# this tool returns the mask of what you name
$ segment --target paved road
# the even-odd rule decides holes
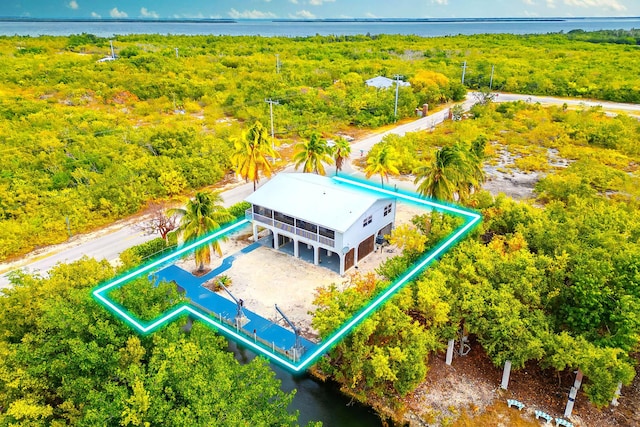
[[[608,111],[617,112],[626,112],[630,114],[636,113],[640,113],[640,104],[619,103],[604,101],[569,98],[560,98],[544,96],[521,95],[513,94],[507,94],[501,93],[495,98],[494,102],[509,102],[521,100],[521,101],[537,103],[538,102],[544,105],[561,105],[565,103],[569,106],[578,106],[595,107],[599,106]]]
[[[102,231],[53,248],[41,256],[29,257],[12,265],[0,264],[0,271],[19,268],[31,273],[45,274],[49,269],[59,263],[73,262],[85,256],[114,262],[123,250],[156,237],[156,235],[146,235],[137,229],[135,220],[120,222]],[[352,154],[342,173],[346,175],[361,177],[361,173],[351,165],[352,161],[365,154],[386,135],[391,134],[403,135],[408,132],[433,128],[445,120],[448,113],[446,109],[424,117],[354,142],[352,146]],[[527,102],[539,102],[543,104],[561,105],[565,103],[572,106],[601,106],[606,110],[640,113],[640,105],[571,99],[509,94],[499,94],[495,100],[497,102],[506,102],[520,100]],[[253,190],[253,184],[240,182],[238,185],[221,193],[226,207],[245,199]],[[477,101],[471,92],[462,105],[467,110]],[[9,282],[6,273],[0,276],[0,288],[8,286]],[[395,180],[391,183],[403,187],[408,183]],[[289,172],[294,170],[291,165],[284,169]],[[332,174],[334,169],[328,168],[327,173]]]

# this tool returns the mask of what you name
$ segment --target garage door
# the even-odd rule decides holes
[[[344,270],[346,271],[354,265],[354,255],[355,251],[353,247],[345,256],[345,265]]]
[[[360,243],[358,247],[358,261],[359,261],[374,250],[374,235],[372,235]]]

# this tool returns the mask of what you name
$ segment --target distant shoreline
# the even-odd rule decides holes
[[[270,19],[232,19],[218,18],[182,19],[169,18],[165,19],[119,18],[42,18],[19,17],[0,17],[0,22],[67,22],[90,23],[201,23],[232,24],[242,22],[272,22],[277,23],[281,22],[308,23],[395,23],[467,23],[500,22],[566,22],[590,20],[631,20],[640,19],[640,17],[516,17],[494,18],[329,18],[307,19],[278,18]]]
[[[31,18],[9,17],[0,17],[0,22],[15,22],[32,23],[41,22],[63,22],[92,23],[237,23],[237,21],[232,19],[161,19],[111,18]]]
[[[37,37],[42,35],[59,36],[68,36],[72,34],[90,33],[100,37],[114,37],[133,34],[207,35],[230,36],[299,37],[371,34],[387,34],[414,35],[424,37],[439,37],[455,35],[500,34],[537,34],[566,33],[575,30],[591,31],[610,30],[628,30],[640,27],[640,18],[626,17],[523,17],[491,18],[347,18],[309,19],[275,18],[264,19],[182,18],[159,19],[125,18],[107,18],[103,19],[89,18],[44,18],[0,16],[0,36],[14,36]]]
[[[480,22],[563,22],[569,20],[566,18],[354,18],[344,19],[338,18],[316,19],[290,19],[285,18],[281,19],[273,19],[272,22],[297,22],[338,23],[345,23],[362,22],[369,23],[373,22],[404,23],[451,23]],[[588,19],[590,18],[574,18],[574,20]]]

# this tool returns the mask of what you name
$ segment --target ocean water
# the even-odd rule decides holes
[[[115,35],[138,34],[224,35],[251,35],[296,37],[300,36],[325,35],[392,34],[428,36],[466,35],[499,33],[522,34],[539,34],[571,31],[577,29],[588,31],[640,28],[640,17],[632,18],[562,18],[540,19],[506,19],[450,20],[406,21],[399,20],[387,21],[370,20],[352,21],[296,21],[242,20],[225,22],[145,21],[52,21],[0,20],[0,35],[9,36],[36,36],[43,35],[64,36],[72,34],[89,33],[102,37],[111,37]]]

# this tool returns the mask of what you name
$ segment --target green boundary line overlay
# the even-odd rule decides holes
[[[108,298],[109,291],[124,285],[133,279],[169,263],[203,245],[220,238],[247,225],[251,221],[242,219],[192,243],[184,246],[170,254],[147,264],[107,283],[98,286],[92,292],[93,297],[109,311],[141,334],[148,334],[182,316],[190,315],[201,320],[226,336],[260,354],[294,373],[299,373],[306,369],[341,340],[354,328],[362,322],[436,259],[445,253],[470,232],[482,220],[480,214],[453,204],[446,204],[399,191],[379,187],[367,182],[337,176],[332,178],[338,182],[355,187],[361,190],[395,198],[434,210],[463,218],[465,222],[424,257],[407,270],[404,275],[397,280],[348,321],[340,327],[330,336],[319,344],[313,352],[304,355],[298,363],[294,363],[262,345],[253,341],[195,307],[187,303],[178,306],[150,322],[143,322]]]

